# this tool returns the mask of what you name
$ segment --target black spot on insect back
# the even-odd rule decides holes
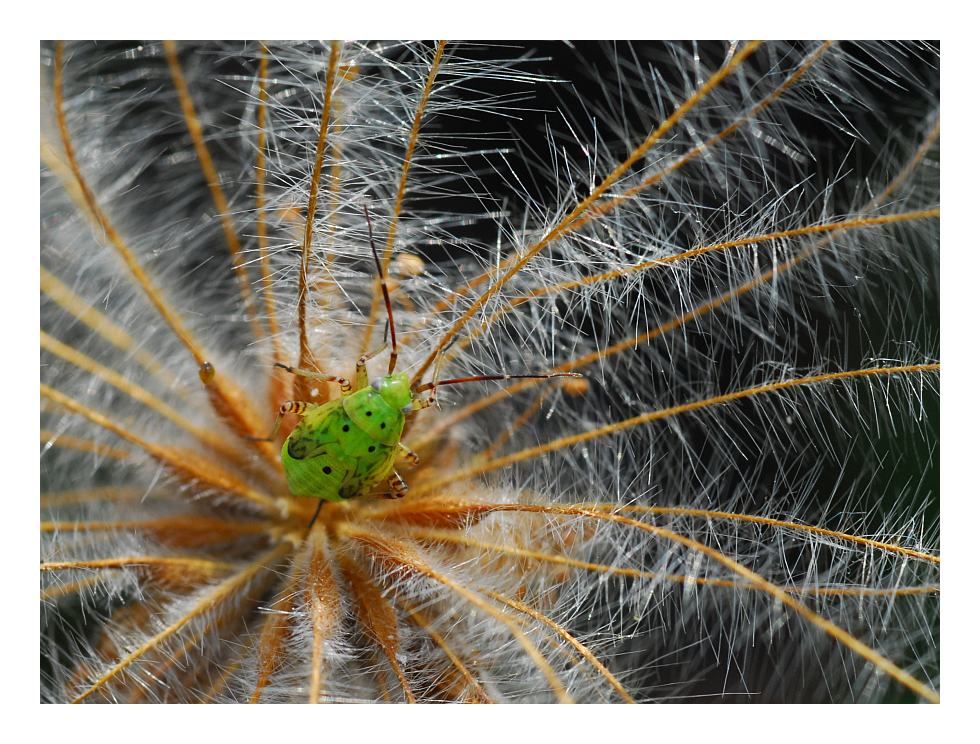
[[[350,428],[350,426],[346,424],[342,427],[342,431],[346,433],[347,432],[349,432]]]
[[[332,468],[329,466],[325,466],[322,468],[322,472],[326,475],[330,475],[332,472]]]

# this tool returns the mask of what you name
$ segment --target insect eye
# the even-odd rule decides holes
[[[405,414],[411,413],[413,409],[411,404],[404,406],[401,410],[402,413]]]
[[[376,380],[372,381],[371,383],[371,387],[375,389],[377,391],[379,391],[381,386],[381,381],[376,379]]]

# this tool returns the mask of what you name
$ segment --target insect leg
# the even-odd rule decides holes
[[[419,466],[420,460],[418,454],[400,442],[398,446],[400,454],[402,458],[411,462],[414,467]]]
[[[356,364],[356,368],[354,386],[354,390],[359,390],[367,386],[369,382],[366,366],[367,362],[388,348],[387,343],[377,349],[360,357]]]
[[[293,367],[279,363],[273,365],[279,367],[290,373],[299,376],[318,381],[331,382],[339,383],[342,394],[346,395],[351,392],[351,382],[345,378],[333,375],[329,375]]]
[[[283,416],[290,413],[294,413],[298,415],[303,415],[312,404],[307,402],[299,401],[285,401],[280,407],[271,432],[269,436],[264,438],[254,437],[245,437],[251,441],[274,441],[280,427]]]
[[[307,527],[307,530],[311,529],[316,521],[324,504],[324,500],[320,500],[314,513]]]
[[[403,497],[408,491],[408,486],[398,473],[392,470],[392,473],[388,480],[390,491],[382,495],[386,498],[393,499]]]

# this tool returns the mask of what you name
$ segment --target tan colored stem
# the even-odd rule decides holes
[[[444,348],[449,344],[476,313],[515,275],[535,256],[554,240],[569,231],[570,227],[658,141],[700,101],[757,49],[761,42],[749,42],[702,85],[658,127],[584,199],[557,225],[538,241],[465,311],[443,336],[412,378],[412,384],[417,385]]]
[[[413,493],[420,495],[432,492],[452,483],[461,481],[554,451],[597,439],[630,428],[690,412],[730,403],[738,400],[801,386],[817,384],[834,381],[897,374],[907,374],[937,372],[940,364],[919,364],[882,368],[872,368],[814,375],[793,379],[768,383],[737,391],[654,411],[578,434],[564,437],[530,448],[482,463],[463,468],[439,478],[413,485]]]

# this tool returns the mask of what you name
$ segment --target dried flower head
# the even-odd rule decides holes
[[[458,43],[42,44],[44,79],[42,123],[42,699],[56,701],[561,701],[938,699],[938,533],[935,418],[938,347],[938,50],[927,44],[752,43],[555,46],[555,59],[534,50]],[[420,465],[397,465],[410,490],[399,500],[368,495],[322,506],[288,492],[278,450],[297,418],[288,415],[276,441],[263,441],[283,400],[323,403],[340,395],[337,385],[289,374],[276,364],[352,378],[357,358],[387,343],[384,308],[364,208],[370,209],[398,335],[398,366],[417,383],[469,375],[576,371],[584,378],[488,382],[440,390],[438,406],[411,415],[402,441],[420,454]],[[384,353],[370,362],[371,377],[385,373]],[[595,72],[565,82],[592,61]]]

